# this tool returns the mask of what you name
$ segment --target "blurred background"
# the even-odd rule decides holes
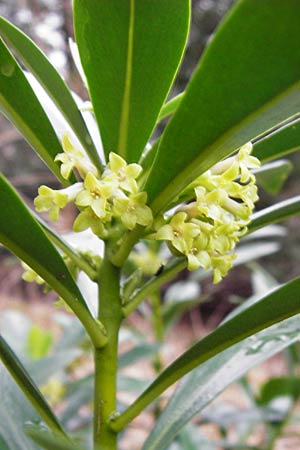
[[[299,275],[300,259],[300,217],[294,218],[271,230],[269,235],[257,240],[255,247],[241,249],[241,262],[246,259],[246,264],[240,264],[233,268],[223,282],[217,285],[212,285],[211,278],[183,273],[176,280],[176,295],[187,302],[182,310],[178,326],[185,332],[185,337],[179,344],[176,338],[177,330],[170,335],[173,348],[165,359],[170,359],[190,342],[206,333],[218,325],[228,312],[245,299],[266,289]],[[72,89],[85,100],[88,98],[71,56],[68,40],[73,34],[71,7],[71,0],[0,0],[0,14],[23,30],[44,51]],[[8,317],[12,321],[19,319],[12,311],[24,314],[27,319],[45,329],[55,330],[56,325],[51,318],[53,309],[52,303],[55,298],[53,293],[43,293],[43,289],[33,283],[26,283],[21,279],[23,270],[17,260],[0,246],[0,327]],[[4,117],[0,115],[0,167],[31,208],[38,188],[42,183],[57,188],[57,182],[41,161]],[[192,74],[205,47],[216,27],[234,0],[193,0],[192,25],[186,54],[175,85],[170,97],[180,93],[185,87]],[[275,195],[261,189],[258,209],[299,193],[300,158],[297,152],[288,157],[293,167],[281,191]],[[277,356],[249,376],[257,386],[273,375],[280,375],[286,372],[286,360],[281,356]],[[295,449],[300,447],[299,427],[276,443],[275,449]],[[75,212],[70,207],[55,226],[58,231],[69,233]],[[167,286],[164,290],[165,301],[173,297],[172,286]],[[142,316],[136,315],[135,320],[142,330],[144,324]],[[253,448],[260,448],[261,437],[258,432]],[[183,281],[189,282],[189,290],[185,287],[180,291]],[[257,255],[263,256],[254,261]]]

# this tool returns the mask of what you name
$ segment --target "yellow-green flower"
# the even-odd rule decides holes
[[[97,170],[95,166],[91,162],[83,151],[74,147],[74,146],[70,140],[68,134],[64,134],[62,138],[62,144],[64,153],[60,153],[56,155],[55,160],[62,162],[60,169],[62,175],[65,179],[69,179],[71,173],[73,169],[76,169],[81,177],[84,178],[87,173],[90,172],[97,176]]]
[[[50,219],[54,221],[58,220],[59,216],[60,209],[64,208],[67,204],[75,199],[77,195],[82,189],[82,183],[77,183],[73,185],[64,189],[58,190],[54,190],[44,185],[40,186],[38,190],[38,196],[34,200],[34,204],[37,212],[44,212],[48,211]]]
[[[101,238],[105,238],[107,236],[107,232],[103,223],[95,213],[90,207],[86,208],[78,215],[73,224],[73,230],[76,232],[80,232],[90,228],[94,234]]]
[[[76,206],[90,207],[96,215],[99,218],[103,221],[107,222],[111,220],[110,205],[108,201],[112,196],[117,187],[113,181],[104,183],[102,180],[98,180],[92,173],[88,173],[85,178],[84,183],[84,189],[77,196],[75,202]]]
[[[21,264],[24,270],[24,272],[22,275],[22,279],[27,282],[34,282],[40,285],[44,284],[45,283],[44,279],[39,276],[32,268],[22,261],[21,260]]]
[[[226,276],[228,272],[232,267],[234,259],[236,258],[236,254],[228,254],[230,255],[225,255],[212,257],[213,279],[213,283],[216,284],[220,282],[224,276]]]
[[[252,144],[248,143],[234,156],[218,163],[191,183],[184,193],[182,199],[195,192],[195,200],[186,205],[181,206],[170,221],[166,224],[158,224],[158,229],[154,237],[160,240],[166,240],[171,251],[175,249],[181,254],[186,256],[188,269],[193,270],[200,268],[207,269],[212,268],[214,284],[219,282],[227,273],[230,268],[236,255],[232,253],[238,241],[247,231],[247,225],[250,221],[250,217],[255,203],[258,199],[255,177],[250,171],[260,165],[257,158],[251,156]]]
[[[111,152],[109,156],[109,163],[103,174],[103,181],[112,181],[117,182],[120,188],[124,191],[132,194],[138,192],[138,188],[136,180],[142,171],[142,167],[136,163],[128,164],[126,162],[123,158],[113,152]]]
[[[146,205],[147,199],[147,194],[144,192],[140,192],[127,197],[118,197],[114,198],[113,203],[113,214],[115,218],[120,218],[125,227],[131,230],[138,224],[144,226],[148,226],[152,224],[153,218],[151,209]]]
[[[54,190],[44,185],[39,187],[38,192],[39,195],[34,199],[34,204],[37,212],[44,212],[48,211],[50,219],[54,221],[58,220],[59,216],[59,211],[67,205],[68,201],[68,197],[64,192]]]
[[[188,215],[184,212],[179,211],[172,218],[168,224],[164,225],[157,231],[156,236],[156,240],[164,240],[169,241],[176,250],[183,254],[186,254],[192,246],[193,240],[195,237],[199,235],[200,231],[199,227],[195,224],[190,222],[186,222]]]

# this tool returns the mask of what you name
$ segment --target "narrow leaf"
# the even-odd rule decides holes
[[[24,64],[30,70],[47,92],[70,125],[92,160],[98,167],[102,165],[97,151],[93,143],[81,114],[79,111],[70,91],[61,77],[48,59],[39,48],[35,45],[33,41],[29,38],[21,31],[3,18],[0,17],[0,33],[3,37],[10,45]]]
[[[43,449],[48,450],[81,450],[84,448],[74,443],[71,443],[70,440],[63,439],[55,434],[48,431],[41,427],[34,425],[26,425],[25,430],[26,434]]]
[[[256,303],[227,321],[210,334],[201,340],[183,354],[164,370],[161,374],[139,398],[122,414],[112,422],[112,427],[116,430],[120,430],[135,417],[149,404],[154,400],[171,385],[197,366],[242,340],[270,326],[294,315],[300,312],[300,305],[298,300],[300,285],[300,279],[295,279],[266,296]]]
[[[0,334],[0,356],[2,361],[12,376],[41,417],[49,427],[49,428],[58,433],[64,435],[65,433],[53,412],[30,376],[20,361],[6,342]]]
[[[300,3],[295,0],[288,0],[283,3],[281,0],[241,0],[236,3],[219,28],[208,46],[178,108],[163,134],[156,158],[146,185],[150,202],[155,212],[162,211],[179,192],[200,174],[217,162],[230,154],[243,144],[288,118],[299,112],[300,104],[300,91],[299,74],[300,60],[298,31],[300,24]]]
[[[67,183],[60,174],[59,165],[53,161],[56,154],[63,151],[59,141],[51,124],[26,78],[22,70],[2,40],[0,38],[0,112],[4,113],[20,132],[23,136],[49,167],[60,181],[65,185]]]
[[[182,93],[173,98],[165,104],[163,106],[158,117],[159,122],[160,121],[167,117],[175,112],[179,105],[184,95],[184,93]]]
[[[291,172],[293,168],[293,166],[291,162],[287,160],[279,160],[264,165],[259,168],[255,172],[257,183],[259,185],[268,193],[274,195],[278,193],[282,188],[284,184]]]
[[[82,64],[87,80],[95,114],[100,128],[103,145],[106,155],[111,151],[116,151],[130,162],[138,160],[155,126],[157,118],[171,86],[180,62],[186,41],[189,23],[189,0],[109,0],[92,0],[86,1],[74,0],[75,33]]]
[[[224,389],[244,375],[251,369],[298,340],[299,330],[299,316],[296,316],[273,326],[227,349],[203,364],[184,379],[175,392],[156,424],[142,450],[163,450],[174,438],[182,427],[198,414],[220,394]]]
[[[16,383],[10,374],[2,363],[0,357],[0,398],[1,402],[0,415],[0,446],[1,450],[30,450],[41,450],[28,439],[23,430],[24,423],[28,421],[37,422],[41,420],[36,411],[31,405],[25,395]]]
[[[0,174],[0,242],[27,264],[45,280],[66,302],[85,326],[92,339],[100,345],[103,344],[103,333],[92,317],[81,294],[61,256],[48,238],[39,224],[33,217],[30,212],[17,194],[4,177]]]
[[[291,198],[275,204],[269,207],[263,209],[257,212],[252,215],[252,219],[248,227],[249,232],[253,232],[261,228],[274,223],[277,223],[295,215],[300,214],[300,196],[296,196]]]
[[[258,400],[260,404],[265,405],[269,403],[277,397],[290,397],[297,401],[300,395],[300,378],[296,376],[294,377],[283,376],[281,377],[275,377],[269,380],[262,386]]]
[[[258,141],[254,144],[253,155],[257,157],[262,161],[269,161],[275,159],[292,152],[300,149],[300,118],[294,120],[270,135],[263,139]]]

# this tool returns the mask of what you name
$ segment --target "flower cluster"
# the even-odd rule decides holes
[[[166,223],[159,228],[155,236],[157,240],[166,240],[172,253],[187,256],[188,270],[193,270],[201,267],[205,269],[213,268],[213,283],[219,282],[227,273],[232,266],[235,256],[232,252],[240,237],[246,233],[251,214],[255,203],[258,199],[254,173],[249,170],[260,166],[259,160],[251,155],[252,144],[248,143],[242,147],[236,155],[219,163],[203,174],[190,186],[194,191],[195,200],[190,203],[179,208],[171,218],[167,219]]]
[[[153,235],[153,218],[151,209],[147,205],[147,193],[139,191],[138,180],[143,168],[135,163],[129,164],[120,156],[111,151],[108,163],[101,174],[83,151],[76,149],[66,134],[62,141],[64,153],[58,154],[55,159],[61,162],[60,168],[62,176],[67,180],[73,171],[81,180],[64,189],[54,190],[46,186],[40,186],[35,203],[38,212],[48,211],[51,220],[57,220],[61,209],[73,201],[80,211],[73,224],[73,229],[78,232],[90,228],[94,234],[103,239],[108,239],[112,236],[119,235],[126,229],[131,230],[137,225],[145,226],[150,233],[147,237],[166,242],[174,255],[186,257],[189,271],[201,267],[207,270],[212,267],[214,283],[219,282],[232,266],[235,255],[233,251],[238,241],[246,232],[255,203],[258,199],[255,175],[250,171],[261,165],[257,158],[251,156],[252,144],[248,143],[242,147],[237,154],[220,162],[196,179],[182,194],[182,199],[193,198],[191,202],[178,207],[174,214],[164,218],[156,218]]]
[[[147,199],[147,193],[139,191],[137,180],[143,168],[137,164],[127,164],[123,158],[112,152],[110,152],[108,165],[100,175],[96,168],[82,151],[75,148],[68,137],[64,136],[62,142],[64,153],[58,154],[54,160],[62,162],[60,168],[63,178],[68,179],[72,170],[81,177],[82,181],[74,184],[67,188],[59,190],[54,190],[46,186],[40,186],[35,202],[36,211],[41,212],[49,211],[50,220],[58,220],[60,209],[64,208],[68,203],[73,202],[77,205],[80,211],[73,225],[73,229],[78,232],[89,228],[98,236],[103,239],[107,238],[110,227],[115,220],[122,223],[126,229],[131,230],[137,225],[148,226],[152,224],[152,210],[146,205]]]

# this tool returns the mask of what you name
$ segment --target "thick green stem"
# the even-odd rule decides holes
[[[107,251],[99,271],[99,318],[106,328],[108,341],[104,347],[99,349],[95,349],[95,382],[94,405],[94,450],[117,450],[117,433],[112,430],[109,425],[110,420],[116,412],[116,384],[117,372],[118,350],[118,334],[122,317],[120,294],[120,270],[111,264],[107,256]]]

